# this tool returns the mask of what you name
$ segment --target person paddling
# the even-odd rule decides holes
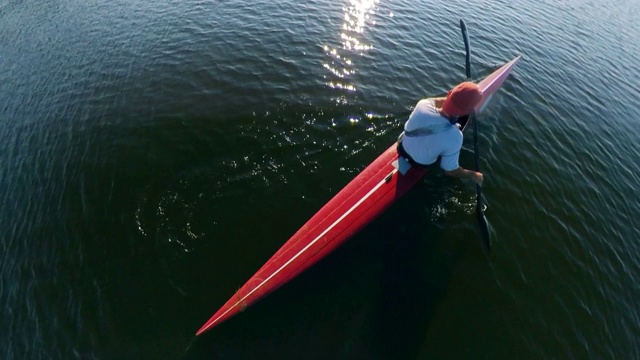
[[[420,166],[432,166],[440,159],[440,166],[446,175],[462,178],[468,178],[481,186],[484,178],[482,173],[460,167],[458,161],[463,141],[463,135],[457,124],[459,118],[469,115],[482,99],[482,93],[478,86],[471,82],[463,82],[458,85],[448,92],[447,96],[442,98],[430,98],[419,100],[404,126],[404,130],[398,141],[398,152],[412,164]]]

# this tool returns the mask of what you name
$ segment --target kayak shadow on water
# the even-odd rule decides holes
[[[454,198],[452,180],[437,170],[427,174],[424,180],[406,194],[405,198],[397,203],[394,210],[390,211],[385,221],[404,225],[381,227],[379,235],[384,237],[384,270],[380,282],[380,289],[376,304],[372,306],[365,342],[369,343],[370,354],[365,357],[371,359],[415,359],[428,332],[429,325],[445,295],[455,268],[470,242],[452,241],[446,237],[448,222],[453,221],[447,216],[449,199]]]

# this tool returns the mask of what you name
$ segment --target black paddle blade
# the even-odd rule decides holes
[[[481,244],[484,251],[489,255],[491,248],[491,239],[490,234],[489,225],[483,210],[479,206],[476,210],[481,237]]]
[[[470,47],[468,34],[466,25],[464,21],[465,20],[460,19],[460,26],[462,33],[464,43],[465,47],[465,62],[466,78],[469,79],[471,78],[470,59]]]

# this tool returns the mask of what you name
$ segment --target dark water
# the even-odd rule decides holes
[[[640,227],[634,222],[640,215],[640,148],[639,111],[640,5],[637,1],[349,1],[61,1],[0,0],[0,182],[1,280],[0,359],[357,359],[640,359]],[[480,142],[489,220],[495,232],[493,254],[484,256],[477,241],[473,186],[435,172],[360,234],[311,270],[237,317],[195,340],[194,331],[307,219],[394,140],[417,98],[440,94],[464,78],[462,43],[457,19],[466,18],[473,47],[473,74],[478,79],[519,53],[524,59],[480,119]],[[470,137],[460,158],[463,166],[473,166]]]

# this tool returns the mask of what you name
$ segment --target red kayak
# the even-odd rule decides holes
[[[300,228],[198,331],[197,336],[242,311],[289,281],[330,253],[376,218],[395,201],[408,191],[428,171],[424,168],[410,165],[397,151],[397,142],[391,146],[349,183]],[[476,108],[476,112],[482,111],[492,96],[501,86],[520,58],[519,55],[478,83],[483,92],[483,98]],[[463,130],[469,125],[464,122]]]

